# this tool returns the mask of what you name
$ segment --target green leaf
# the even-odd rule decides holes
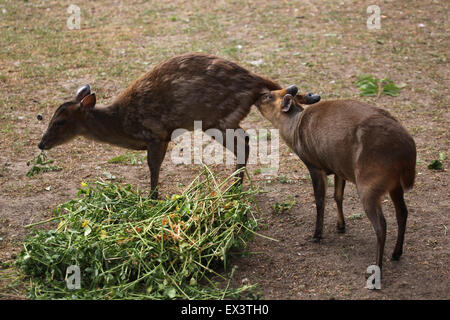
[[[383,90],[382,93],[386,95],[393,96],[398,96],[398,95],[400,92],[401,88],[395,85],[393,81],[388,79],[384,79],[383,78],[382,83],[386,83],[382,85]]]
[[[176,296],[177,292],[175,288],[171,287],[167,289],[166,288],[166,293],[168,297],[172,299]]]
[[[356,84],[360,89],[360,95],[363,96],[376,96],[378,93],[378,81],[380,80],[375,79],[373,76],[369,75],[360,75]]]
[[[434,170],[438,170],[442,169],[443,165],[441,161],[437,160],[433,160],[428,166],[428,169]]]
[[[85,237],[89,235],[92,231],[91,227],[87,226],[86,226],[84,231],[84,235]]]
[[[402,88],[406,86],[406,84],[402,82],[399,86],[395,85],[393,81],[387,78],[381,79],[377,79],[371,75],[363,74],[358,77],[356,84],[360,89],[360,96],[378,96],[379,94],[391,96],[398,96]],[[380,88],[381,84],[381,92],[379,92]]]

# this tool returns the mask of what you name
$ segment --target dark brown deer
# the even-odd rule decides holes
[[[248,113],[262,90],[271,90],[282,89],[277,83],[257,75],[230,61],[210,55],[192,53],[174,57],[164,61],[138,79],[112,102],[109,106],[97,107],[95,94],[91,92],[90,85],[85,85],[79,89],[74,99],[63,104],[56,110],[38,146],[43,150],[49,149],[67,142],[79,135],[92,139],[135,150],[148,150],[148,164],[151,176],[151,195],[156,198],[159,173],[172,133],[175,129],[181,128],[192,130],[194,126],[194,121],[202,121],[202,130],[216,128],[224,133],[226,129],[240,129],[239,123]],[[245,153],[237,159],[237,169],[246,165],[249,153],[248,138],[243,130],[236,130],[234,147],[232,151],[238,157],[238,144],[245,144]],[[225,133],[223,135],[223,145],[227,146]]]
[[[308,168],[312,180],[317,211],[316,228],[312,241],[318,242],[322,236],[327,176],[334,173],[335,183],[334,197],[337,204],[337,232],[345,232],[345,224],[342,206],[345,183],[349,181],[355,183],[365,211],[375,230],[377,239],[377,248],[376,263],[381,268],[386,235],[386,222],[382,212],[381,201],[384,194],[389,193],[395,207],[398,229],[397,242],[392,256],[392,260],[398,260],[402,254],[404,237],[408,212],[403,196],[405,191],[413,187],[415,176],[416,152],[415,142],[402,125],[386,111],[361,102],[347,100],[325,101],[304,108],[293,98],[299,90],[294,86],[284,89],[263,93],[256,105],[264,117],[280,130],[280,134],[289,147],[298,155]]]

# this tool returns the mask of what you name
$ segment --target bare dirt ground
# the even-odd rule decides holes
[[[69,1],[0,1],[0,259],[0,299],[21,299],[26,297],[26,284],[21,282],[11,265],[28,231],[23,226],[52,217],[52,208],[74,197],[81,182],[105,178],[105,172],[111,173],[120,181],[148,188],[149,172],[145,164],[130,165],[107,163],[109,159],[127,152],[123,149],[79,139],[46,153],[64,170],[41,174],[28,179],[26,162],[38,155],[37,145],[54,110],[84,83],[89,83],[97,94],[98,104],[107,104],[131,82],[158,62],[173,55],[191,51],[212,53],[237,62],[260,74],[270,77],[285,85],[295,83],[303,90],[322,93],[322,99],[350,98],[361,99],[389,111],[402,122],[415,139],[418,152],[416,187],[405,195],[409,213],[403,257],[397,262],[390,261],[397,231],[392,203],[387,197],[383,205],[388,227],[381,291],[370,291],[364,288],[366,268],[375,262],[376,236],[363,210],[354,186],[348,183],[345,192],[344,209],[347,225],[346,234],[335,233],[336,213],[331,179],[327,195],[324,238],[320,244],[307,242],[314,230],[315,208],[312,187],[306,168],[280,140],[280,168],[277,176],[269,178],[257,173],[263,165],[250,165],[248,169],[256,186],[267,191],[256,198],[261,211],[261,233],[279,241],[256,236],[249,244],[248,255],[233,260],[238,267],[233,284],[258,283],[263,299],[450,299],[449,261],[450,194],[448,169],[449,163],[449,35],[448,4],[444,1],[215,1],[98,1],[81,4],[80,29],[70,30],[67,26]],[[360,73],[369,73],[379,78],[386,77],[406,85],[398,97],[360,98],[355,82]],[[168,156],[163,164],[160,178],[162,196],[180,191],[201,170],[198,165],[174,165]],[[368,30],[366,7],[374,3],[381,8],[381,30]],[[271,128],[270,124],[255,109],[242,123],[243,128]],[[275,213],[271,206],[294,198],[296,203],[288,212]],[[447,158],[442,161],[444,170],[431,170],[426,167],[432,160],[439,159],[440,154]],[[234,166],[213,166],[215,172],[231,173]],[[44,122],[36,121],[36,114],[43,114]]]

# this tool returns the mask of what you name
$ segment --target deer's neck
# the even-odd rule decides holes
[[[112,105],[103,107],[96,107],[89,112],[85,119],[84,125],[84,129],[82,133],[85,137],[98,141],[103,142],[122,147],[141,150],[146,148],[146,144],[140,141],[137,141],[131,137],[125,132],[123,124],[123,116],[120,111],[120,106],[113,104]]]
[[[106,106],[104,107],[96,107],[89,111],[84,120],[84,126],[83,135],[89,138],[105,142],[109,142],[108,139],[122,134],[122,125],[119,120],[118,109],[114,106]]]
[[[298,128],[302,113],[302,110],[296,110],[283,120],[283,124],[279,126],[280,134],[283,139],[290,148],[294,151],[296,151],[296,147],[298,136]]]

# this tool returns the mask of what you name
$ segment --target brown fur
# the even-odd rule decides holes
[[[276,127],[280,129],[281,136],[306,165],[311,175],[316,200],[317,214],[316,229],[313,240],[318,241],[322,236],[325,195],[327,183],[326,175],[335,174],[335,198],[338,208],[338,232],[344,232],[345,224],[342,209],[343,191],[347,180],[355,183],[366,213],[372,223],[377,235],[377,264],[381,269],[386,231],[386,224],[381,208],[381,197],[386,193],[390,194],[396,209],[399,231],[393,259],[398,259],[402,253],[403,242],[406,225],[407,210],[403,197],[403,192],[411,188],[414,183],[416,158],[416,147],[413,139],[399,122],[386,111],[361,102],[349,100],[323,101],[303,109],[296,101],[286,113],[280,107],[286,91],[278,90],[271,92],[273,99],[261,98],[256,104],[261,113]]]
[[[269,79],[261,77],[230,61],[210,55],[191,53],[173,57],[164,61],[138,79],[114,100],[109,107],[82,108],[80,101],[90,90],[81,90],[83,96],[68,103],[68,107],[56,111],[39,145],[43,149],[49,149],[79,135],[131,149],[148,150],[148,158],[151,175],[151,188],[155,197],[160,167],[173,131],[179,128],[193,130],[194,121],[201,120],[203,130],[216,128],[224,132],[228,129],[238,129],[240,121],[249,113],[251,107],[263,91],[282,89],[279,85]],[[241,139],[246,145],[245,163],[248,157],[248,141],[244,134]],[[56,123],[63,119],[68,120],[66,127],[57,127]],[[225,134],[223,144],[226,144]],[[244,166],[238,163],[238,168]]]

